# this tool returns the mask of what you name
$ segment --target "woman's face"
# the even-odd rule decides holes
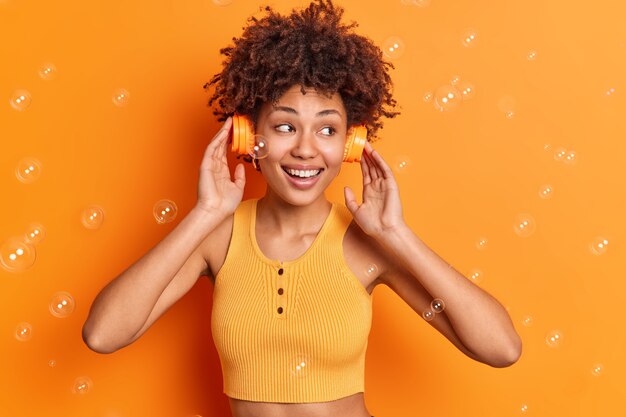
[[[265,103],[260,111],[257,123],[257,133],[265,138],[269,151],[268,156],[258,161],[261,170],[272,192],[295,205],[309,204],[319,198],[330,183],[340,173],[347,132],[347,115],[340,95],[336,93],[330,98],[317,93],[314,89],[306,89],[306,96],[300,90],[300,86],[296,85],[290,88],[278,101],[274,107],[271,103]],[[321,169],[315,184],[308,189],[301,189],[293,184],[284,168],[299,165],[305,166],[312,170]]]

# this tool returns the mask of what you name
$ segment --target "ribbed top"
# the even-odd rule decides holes
[[[222,367],[224,393],[230,397],[249,401],[295,403],[322,402],[336,400],[364,390],[364,365],[372,314],[372,298],[345,262],[342,245],[343,237],[352,219],[351,213],[344,204],[332,203],[331,211],[311,246],[299,259],[288,261],[268,259],[259,248],[255,234],[257,198],[241,202],[234,215],[233,232],[225,261],[215,280],[211,321],[211,330]]]

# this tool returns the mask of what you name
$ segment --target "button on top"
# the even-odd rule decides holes
[[[278,307],[278,313],[281,314],[282,314],[283,310],[283,308],[282,307]]]
[[[283,274],[283,268],[281,268],[278,270],[278,274],[281,275]]]
[[[283,294],[283,288],[279,288],[278,290],[278,294],[281,295]]]

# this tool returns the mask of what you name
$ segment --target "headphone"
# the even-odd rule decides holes
[[[251,121],[245,116],[233,114],[233,130],[231,151],[246,155],[253,155],[252,151],[255,145],[253,129]],[[359,162],[367,140],[367,130],[364,124],[353,128],[349,131],[344,151],[343,162]]]

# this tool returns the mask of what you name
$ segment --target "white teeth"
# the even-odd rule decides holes
[[[320,171],[321,170],[305,170],[307,171],[300,170],[286,169],[286,170],[289,174],[297,176],[306,178],[317,175]]]

